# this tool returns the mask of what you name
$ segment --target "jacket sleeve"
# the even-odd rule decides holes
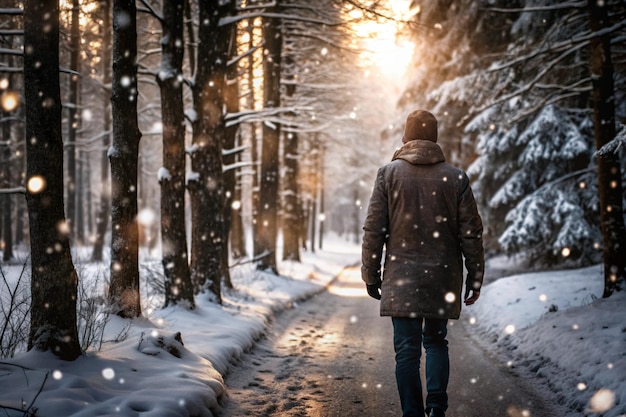
[[[467,288],[477,291],[480,291],[483,281],[485,260],[482,235],[483,231],[482,221],[478,211],[474,196],[466,174],[463,174],[462,185],[462,190],[459,198],[458,209],[458,226],[461,249],[465,260],[465,265],[468,273],[465,283]]]
[[[362,264],[361,273],[363,281],[369,285],[381,285],[381,267],[383,248],[387,239],[389,219],[388,212],[387,189],[384,174],[384,168],[378,170],[377,176],[370,200],[366,217],[363,228],[364,232],[362,246]]]

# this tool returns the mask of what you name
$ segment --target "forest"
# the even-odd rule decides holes
[[[123,318],[141,317],[142,255],[158,257],[158,282],[166,306],[178,304],[192,309],[199,294],[219,304],[225,291],[232,289],[229,268],[245,261],[278,275],[277,258],[299,261],[301,251],[322,248],[324,234],[331,231],[357,242],[376,168],[389,159],[401,139],[404,117],[415,108],[429,109],[439,118],[440,142],[448,161],[468,171],[485,227],[484,242],[489,253],[525,257],[530,267],[571,267],[603,263],[605,298],[621,288],[626,274],[624,211],[626,120],[626,4],[618,0],[471,1],[259,0],[4,0],[0,9],[0,247],[3,265],[24,264],[30,284],[22,315],[29,318],[27,332],[12,347],[50,351],[70,361],[82,354],[76,318],[79,283],[77,252],[84,254],[80,262],[105,264],[106,308]],[[16,292],[3,274],[1,331],[11,334]],[[389,27],[394,31],[391,42],[376,46]],[[389,54],[394,43],[404,45],[398,54]]]

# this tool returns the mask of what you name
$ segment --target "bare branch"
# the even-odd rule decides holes
[[[530,6],[522,8],[506,8],[490,7],[484,8],[484,10],[502,13],[510,13],[529,12],[550,11],[566,9],[573,8],[581,8],[586,7],[586,1],[580,1],[576,2],[563,3],[547,6]]]
[[[235,23],[240,21],[259,17],[272,18],[295,21],[320,24],[328,26],[340,26],[346,23],[341,21],[333,22],[319,19],[309,18],[286,14],[276,13],[255,12],[253,13],[247,13],[236,16],[225,17],[219,20],[219,26],[224,26]]]
[[[23,30],[16,30],[4,29],[0,29],[0,36],[21,36],[25,33],[24,32]]]

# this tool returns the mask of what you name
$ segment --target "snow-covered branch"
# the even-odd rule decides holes
[[[489,11],[504,13],[534,12],[545,11],[552,11],[575,8],[581,8],[586,7],[587,3],[586,1],[579,1],[575,2],[565,2],[563,3],[545,6],[528,6],[521,8],[510,8],[488,7],[484,8],[484,10]]]
[[[241,161],[228,165],[224,165],[222,171],[225,172],[232,170],[236,170],[242,168],[243,168],[254,165],[254,163],[253,162],[245,161]]]
[[[23,72],[23,68],[15,67],[0,67],[0,73],[21,73]]]
[[[0,189],[0,194],[26,194],[26,188],[22,187],[16,187],[12,188]]]
[[[319,19],[305,17],[293,15],[278,13],[255,12],[253,13],[245,13],[240,15],[221,18],[218,24],[220,26],[224,26],[242,21],[259,17],[268,18],[272,18],[295,21],[331,26],[339,26],[345,23],[342,21],[336,21],[336,22]]]
[[[615,138],[603,146],[596,152],[596,156],[600,157],[611,154],[617,154],[621,147],[626,147],[626,125],[621,125],[621,129],[615,137]]]
[[[550,105],[555,104],[564,100],[571,97],[577,97],[581,94],[576,91],[564,94],[550,95],[545,97],[541,100],[533,105],[533,106],[518,113],[511,119],[509,121],[510,124],[514,124],[527,117],[542,110],[545,107]]]
[[[233,65],[246,58],[252,55],[258,50],[264,47],[264,42],[262,42],[262,43],[246,50],[243,54],[236,56],[232,58],[227,62],[227,66],[229,66]]]
[[[503,95],[496,100],[487,103],[476,109],[472,109],[466,116],[461,119],[459,125],[463,124],[474,114],[479,113],[491,107],[508,101],[513,98],[527,93],[532,89],[537,86],[538,82],[545,76],[560,62],[567,58],[571,53],[575,52],[587,44],[580,43],[563,52],[558,56],[542,66],[540,71],[527,83],[516,90]],[[552,103],[579,93],[580,91],[573,86],[563,86],[565,91],[570,91],[570,93],[562,95],[559,100],[550,100],[544,99],[540,104]],[[524,115],[538,111],[535,107],[532,111],[523,112]],[[508,67],[508,64],[498,67],[501,69]],[[519,115],[517,120],[524,116]],[[580,85],[581,81],[576,83]],[[543,85],[544,88],[548,85]]]
[[[80,72],[73,70],[69,68],[61,67],[59,67],[59,72],[62,73],[73,75],[80,77],[82,77],[82,75]]]
[[[226,124],[227,127],[233,126],[245,122],[263,121],[268,117],[290,113],[296,113],[312,111],[314,109],[310,107],[286,107],[268,108],[260,110],[247,110],[235,113],[230,113],[225,116]],[[280,124],[286,123],[281,121]]]
[[[357,2],[353,0],[344,0],[348,3],[361,10],[365,12],[373,15],[384,20],[396,23],[399,23],[416,26],[414,25],[427,26],[425,25],[421,25],[415,21],[409,20],[400,20],[394,17],[381,12],[373,8],[368,5],[364,5]]]
[[[22,50],[7,48],[0,48],[0,55],[8,55],[19,56],[23,56],[23,52]]]
[[[222,155],[225,156],[229,156],[231,155],[240,153],[244,151],[250,147],[247,145],[243,145],[241,146],[237,146],[231,149],[222,149]]]
[[[0,8],[0,15],[22,15],[23,13],[23,9],[19,8]]]
[[[488,71],[498,71],[509,68],[542,55],[560,52],[568,48],[579,48],[588,44],[591,39],[607,35],[626,27],[626,20],[623,20],[611,26],[594,32],[588,32],[584,34],[572,37],[567,40],[555,43],[546,48],[542,49],[538,48],[527,54],[507,62],[505,64],[492,66]]]
[[[322,36],[319,34],[303,31],[302,32],[292,31],[289,36],[296,37],[310,39],[322,42],[323,44],[334,47],[340,50],[355,53],[359,53],[354,50],[348,47],[342,45],[332,40]]]

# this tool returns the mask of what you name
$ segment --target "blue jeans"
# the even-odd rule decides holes
[[[447,388],[449,377],[449,362],[447,334],[447,319],[440,319],[392,317],[394,329],[394,347],[396,355],[396,380],[402,409],[404,417],[425,417],[425,412],[422,391],[422,384],[420,376],[420,363],[422,340],[426,354],[426,385],[427,389],[426,408],[439,408],[445,411],[448,406]]]

